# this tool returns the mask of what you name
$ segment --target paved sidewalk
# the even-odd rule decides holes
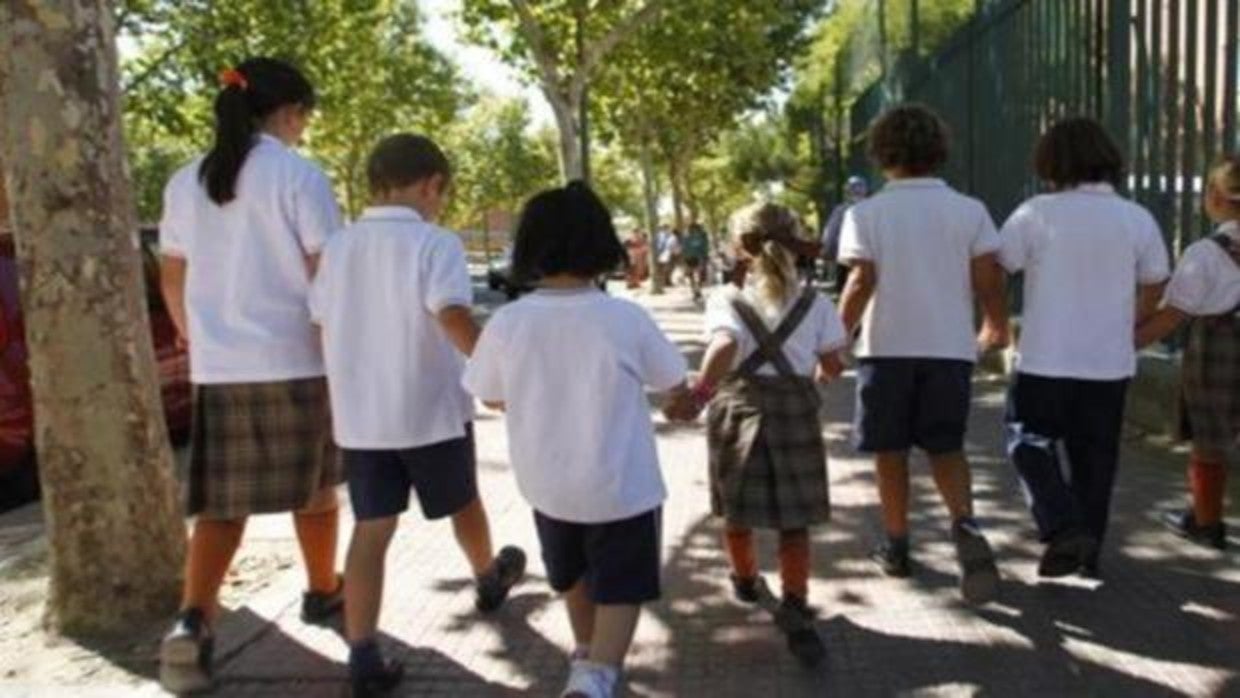
[[[914,533],[918,571],[912,581],[881,580],[864,558],[878,528],[871,469],[847,447],[853,383],[847,378],[829,388],[826,418],[835,521],[816,533],[812,600],[824,610],[819,626],[830,656],[820,671],[800,669],[765,616],[731,602],[717,523],[709,517],[702,427],[658,424],[664,470],[671,493],[664,516],[665,600],[647,609],[628,668],[629,696],[850,696],[877,695],[1240,695],[1240,574],[1234,556],[1184,549],[1152,522],[1155,510],[1181,502],[1179,457],[1128,443],[1117,493],[1114,530],[1104,559],[1106,583],[1037,583],[1029,517],[1011,472],[1000,458],[1001,381],[979,380],[970,444],[981,518],[998,549],[1005,581],[1000,601],[974,611],[958,603],[947,523],[925,469],[916,466]],[[408,678],[398,696],[557,696],[565,674],[569,628],[542,575],[531,516],[508,472],[502,420],[483,414],[477,424],[481,484],[497,544],[518,543],[531,554],[531,574],[503,611],[487,619],[474,614],[467,570],[447,523],[427,524],[414,515],[405,519],[389,557],[389,580],[382,624],[387,650],[407,662]],[[277,573],[265,590],[226,618],[221,634],[218,696],[294,696],[312,698],[344,695],[344,642],[332,630],[304,627],[296,617],[301,575],[295,564]],[[700,311],[675,290],[663,298],[643,298],[663,327],[692,355],[700,353]],[[282,556],[296,559],[286,517],[269,517],[258,524],[246,547],[289,539]],[[55,686],[50,675],[20,695],[64,695],[78,689]],[[764,540],[763,557],[768,567],[775,557],[770,540]],[[155,694],[149,682],[122,695]]]

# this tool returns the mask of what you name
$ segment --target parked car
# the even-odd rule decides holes
[[[509,300],[514,300],[524,293],[531,291],[532,287],[522,283],[516,279],[512,269],[512,246],[507,246],[500,255],[492,259],[489,265],[487,275],[487,286],[493,291],[502,291]]]
[[[33,500],[39,493],[33,441],[33,413],[27,350],[18,286],[18,269],[12,235],[0,232],[0,511]],[[189,379],[189,360],[186,352],[178,346],[176,330],[160,293],[156,230],[144,228],[141,232],[141,248],[151,328],[166,423],[174,443],[183,442],[189,435],[192,407],[192,392]]]

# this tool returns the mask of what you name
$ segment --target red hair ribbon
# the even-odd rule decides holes
[[[247,89],[249,85],[247,80],[243,73],[234,68],[228,68],[221,71],[219,75],[220,84],[225,88],[232,87],[236,87],[242,90]]]

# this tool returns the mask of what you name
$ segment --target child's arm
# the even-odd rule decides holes
[[[1163,283],[1146,284],[1139,286],[1137,313],[1136,320],[1138,327],[1154,315],[1158,308],[1167,284]]]
[[[850,336],[857,331],[866,308],[873,296],[876,286],[876,268],[871,260],[844,260],[851,269],[841,300],[840,315],[845,328]]]
[[[437,318],[441,327],[448,337],[460,352],[470,357],[473,353],[481,331],[469,308],[464,306],[450,306],[438,312]]]
[[[1170,306],[1164,306],[1151,314],[1137,325],[1135,337],[1136,348],[1141,349],[1168,336],[1180,327],[1182,323],[1188,319],[1189,315],[1178,309]]]
[[[818,359],[816,381],[823,384],[829,383],[837,378],[843,373],[845,366],[841,350],[833,350],[820,355]]]
[[[171,318],[177,331],[179,344],[187,347],[189,336],[187,314],[185,303],[185,287],[188,263],[182,258],[165,255],[161,257],[160,274],[161,291]]]
[[[982,310],[983,322],[978,341],[983,351],[1006,348],[1010,342],[1009,321],[1005,290],[1005,273],[995,254],[986,254],[971,259],[971,276],[974,293]]]
[[[718,332],[713,335],[703,360],[702,368],[691,390],[686,391],[682,398],[671,403],[666,413],[669,418],[688,421],[696,418],[714,395],[715,388],[731,369],[739,350],[739,345],[734,337],[724,332]]]

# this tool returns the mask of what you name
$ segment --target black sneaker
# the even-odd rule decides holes
[[[475,607],[479,612],[490,613],[500,608],[506,599],[512,587],[520,581],[524,575],[526,566],[526,555],[521,549],[514,546],[506,546],[500,550],[491,566],[476,582],[476,594]]]
[[[765,583],[761,575],[756,575],[751,578],[744,578],[733,574],[730,577],[735,599],[740,602],[747,604],[755,604],[759,602],[761,598],[761,586]]]
[[[404,675],[404,666],[398,662],[391,660],[385,660],[380,672],[371,674],[351,676],[350,681],[353,698],[375,698],[387,695],[392,692],[403,679]]]
[[[1193,511],[1189,509],[1181,512],[1167,512],[1161,518],[1164,525],[1178,536],[1193,543],[1222,551],[1227,548],[1226,527],[1223,522],[1204,526],[1197,524]]]
[[[1054,537],[1045,550],[1038,567],[1039,576],[1050,578],[1064,577],[1080,571],[1088,561],[1096,558],[1098,550],[1098,541],[1090,535],[1079,530],[1069,530]]]
[[[301,621],[310,624],[323,624],[328,622],[342,610],[344,603],[344,578],[337,574],[338,583],[335,590],[331,592],[319,592],[307,591],[303,593],[301,613]]]
[[[972,604],[984,604],[993,599],[998,592],[1000,578],[992,549],[976,523],[971,519],[966,518],[958,521],[952,526],[952,535],[961,572],[960,583],[960,592],[965,601]]]
[[[906,578],[912,576],[912,566],[907,542],[897,542],[889,539],[874,549],[870,555],[870,559],[878,565],[883,574],[889,577]]]
[[[781,612],[788,614],[800,619],[806,623],[813,623],[817,618],[819,614],[818,609],[808,603],[807,599],[799,596],[789,594],[783,597],[780,604]]]
[[[193,608],[182,611],[173,627],[161,642],[159,679],[162,687],[168,692],[179,695],[205,690],[211,687],[212,681],[213,638],[201,610]]]

